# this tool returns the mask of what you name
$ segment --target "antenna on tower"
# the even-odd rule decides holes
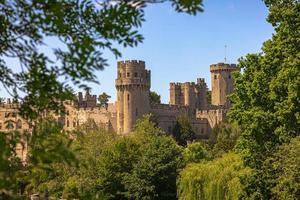
[[[223,46],[225,47],[225,57],[224,58],[226,64],[227,61],[227,45]]]

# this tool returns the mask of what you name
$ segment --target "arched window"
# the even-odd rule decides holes
[[[21,129],[22,127],[22,122],[19,118],[16,123],[16,129]]]

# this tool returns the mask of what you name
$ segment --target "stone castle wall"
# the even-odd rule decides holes
[[[117,100],[115,104],[110,103],[107,108],[100,108],[97,104],[97,95],[91,95],[88,90],[85,95],[79,93],[76,102],[66,101],[65,104],[67,113],[62,116],[54,116],[57,121],[62,125],[64,129],[70,131],[91,120],[107,130],[116,132],[119,134],[129,134],[132,130],[135,124],[136,120],[146,113],[152,113],[154,116],[158,125],[164,129],[167,133],[171,133],[179,116],[183,115],[188,118],[194,130],[200,137],[207,138],[211,132],[212,128],[220,122],[225,120],[228,109],[230,105],[227,99],[227,95],[231,93],[233,89],[233,82],[231,73],[237,70],[236,66],[222,63],[210,66],[212,82],[212,104],[207,104],[207,86],[204,79],[200,78],[196,82],[174,83],[170,83],[170,104],[164,104],[150,105],[149,97],[151,82],[151,71],[147,70],[144,61],[139,61],[134,60],[130,61],[122,61],[118,62],[115,84],[117,92]],[[13,104],[9,99],[8,103],[0,104],[0,131],[4,132],[13,130],[30,131],[33,126],[18,115],[17,109],[20,104]],[[27,151],[24,151],[24,145],[18,146],[20,155],[25,156]]]

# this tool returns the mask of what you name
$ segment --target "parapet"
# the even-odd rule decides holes
[[[141,68],[145,69],[145,61],[139,60],[127,60],[123,61],[118,61],[117,64],[118,68],[131,67],[143,67]]]
[[[210,65],[210,72],[221,71],[234,71],[239,69],[237,67],[236,64],[231,64],[221,63],[217,63],[219,64],[214,64]]]
[[[118,67],[117,72],[117,78],[115,82],[116,87],[130,85],[136,85],[140,86],[143,85],[149,87],[150,87],[151,83],[151,71],[146,69],[145,67],[145,63],[144,61],[136,60],[127,60],[125,61],[120,61],[117,63]]]

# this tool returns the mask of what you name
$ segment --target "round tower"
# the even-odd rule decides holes
[[[218,105],[229,106],[229,102],[227,101],[227,97],[233,90],[233,83],[232,72],[238,70],[238,69],[235,64],[231,64],[220,63],[216,64],[210,65],[211,79],[212,90],[211,95],[212,100],[211,101],[212,105]]]
[[[131,132],[137,119],[144,114],[149,112],[150,108],[149,98],[150,88],[150,83],[151,75],[150,70],[145,70],[145,61],[139,61],[134,60],[130,61],[118,61],[117,72],[116,86],[117,92],[117,132],[120,134],[127,134]]]

